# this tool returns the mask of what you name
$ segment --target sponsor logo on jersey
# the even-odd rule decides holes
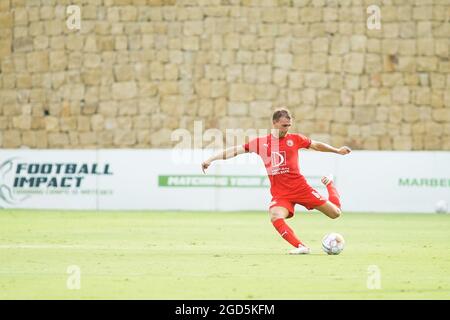
[[[285,151],[281,151],[279,152],[272,152],[271,155],[271,161],[272,167],[278,167],[286,164],[286,153]]]

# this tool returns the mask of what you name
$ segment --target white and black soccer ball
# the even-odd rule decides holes
[[[322,249],[329,255],[336,255],[340,254],[343,250],[345,246],[345,241],[342,235],[338,233],[333,232],[325,235],[322,240]]]
[[[438,213],[448,213],[448,204],[446,200],[440,200],[436,202],[435,207],[435,212]]]

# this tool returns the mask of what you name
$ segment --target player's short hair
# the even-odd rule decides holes
[[[275,110],[272,116],[272,121],[275,122],[279,121],[279,119],[283,117],[289,119],[293,118],[292,117],[288,109],[284,108],[279,108]]]

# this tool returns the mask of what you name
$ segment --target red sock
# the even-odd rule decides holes
[[[340,198],[339,194],[334,185],[333,182],[330,182],[327,186],[327,188],[329,196],[329,201],[336,205],[339,208],[341,208],[340,199],[338,198]]]
[[[272,222],[272,223],[275,228],[285,240],[295,247],[297,248],[300,244],[303,245],[303,244],[296,236],[292,229],[286,224],[284,219],[280,218]]]

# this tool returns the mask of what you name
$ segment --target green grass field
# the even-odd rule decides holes
[[[311,255],[293,256],[286,254],[291,247],[276,233],[265,212],[200,212],[104,212],[0,210],[0,299],[288,299],[450,299],[450,215],[426,214],[367,214],[348,213],[336,220],[329,219],[317,212],[296,214],[289,222],[300,238],[314,250]],[[321,251],[320,240],[324,234],[333,231],[343,234],[347,245],[341,256],[328,256]],[[81,272],[81,289],[69,290],[66,285],[68,278],[67,267],[77,265]],[[372,265],[379,267],[381,289],[368,289],[367,284]]]

